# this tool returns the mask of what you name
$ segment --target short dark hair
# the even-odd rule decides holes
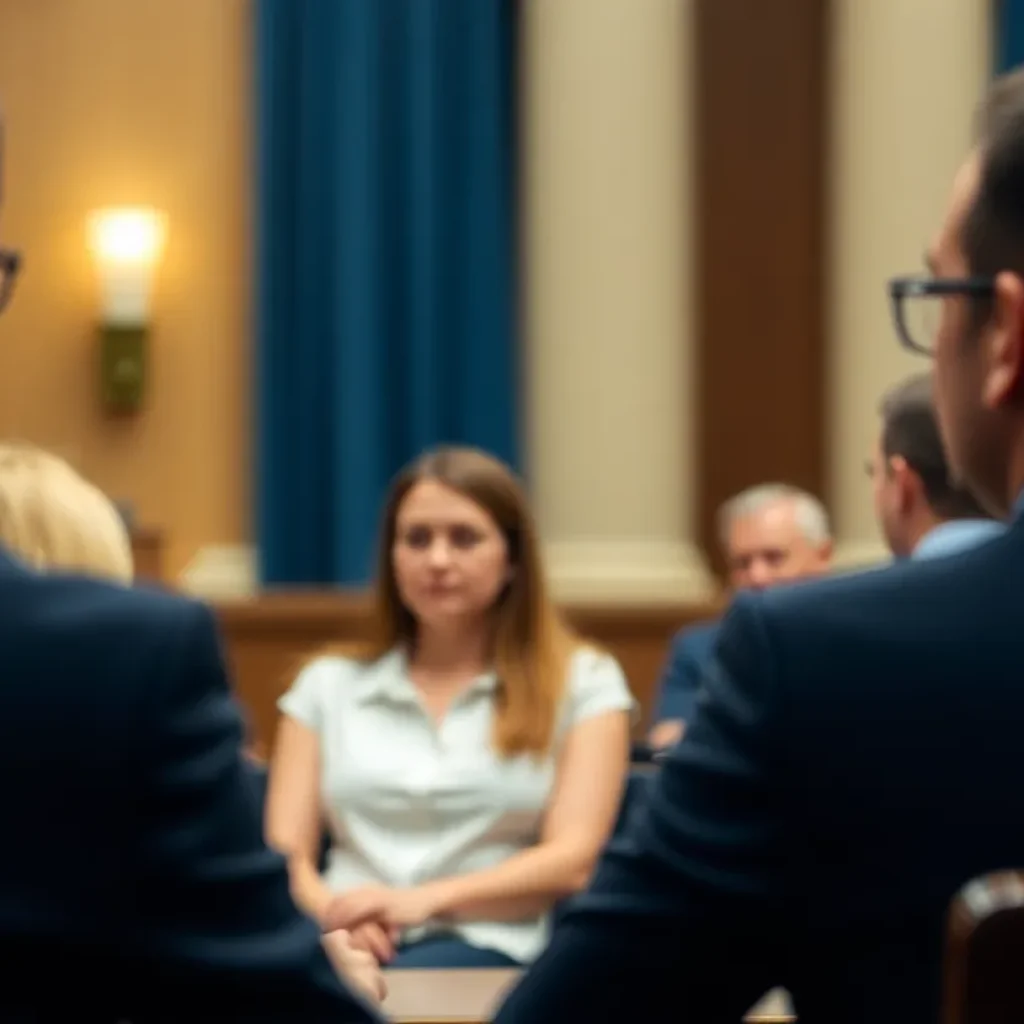
[[[1005,269],[1024,273],[1024,67],[1002,76],[995,81],[978,111],[976,131],[980,164],[977,192],[963,225],[962,245],[971,273],[979,275],[991,275]]]
[[[921,480],[926,500],[934,513],[943,519],[991,518],[977,500],[963,485],[952,481],[939,429],[932,394],[931,374],[914,375],[890,390],[883,399],[880,409],[883,423],[881,441],[882,454],[888,459],[900,455]]]

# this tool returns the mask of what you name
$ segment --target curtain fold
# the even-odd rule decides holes
[[[1024,0],[996,0],[994,7],[994,30],[995,68],[998,73],[1007,71],[1024,63]]]
[[[257,189],[255,509],[261,578],[264,584],[359,584],[370,574],[379,509],[388,480],[403,463],[435,443],[472,443],[517,464],[520,384],[516,322],[515,167],[515,0],[258,0],[256,8],[256,157]]]

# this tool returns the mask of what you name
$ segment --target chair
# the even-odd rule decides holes
[[[1008,871],[988,875],[969,882],[952,902],[948,919],[943,1001],[943,1024],[1020,1024],[1024,1019],[1024,872]]]
[[[646,764],[654,763],[658,752],[648,743],[644,741],[634,741],[631,746],[630,758],[631,765]]]

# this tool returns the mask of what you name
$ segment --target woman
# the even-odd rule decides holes
[[[284,698],[271,773],[267,825],[269,841],[288,856],[295,899],[328,930],[346,928],[355,942],[394,967],[487,967],[525,964],[536,957],[547,941],[547,915],[557,902],[584,887],[614,822],[628,766],[630,692],[615,660],[584,645],[560,619],[546,592],[534,524],[518,481],[501,463],[475,450],[449,447],[427,455],[398,476],[384,511],[376,603],[377,640],[365,657],[324,656],[307,665]],[[315,868],[324,817],[333,838],[325,876]]]
[[[9,552],[36,569],[86,574],[128,584],[133,579],[133,558],[129,534],[115,506],[101,491],[82,477],[65,461],[46,451],[26,444],[4,443],[0,445],[0,543]]]

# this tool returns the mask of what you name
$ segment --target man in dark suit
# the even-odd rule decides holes
[[[0,776],[4,781],[0,862],[0,1020],[180,1021],[373,1022],[380,1018],[340,983],[321,946],[319,931],[292,903],[283,859],[265,846],[261,833],[261,808],[241,755],[242,726],[228,687],[212,615],[197,603],[80,578],[37,575],[0,550]],[[0,248],[0,307],[10,299],[20,260],[12,250]]]
[[[948,557],[910,561],[858,574],[738,596],[726,619],[690,731],[668,757],[645,813],[603,860],[590,889],[567,914],[548,948],[496,1017],[499,1024],[640,1020],[735,1021],[771,986],[789,987],[801,1022],[932,1024],[938,1019],[945,917],[950,900],[969,879],[990,871],[1024,865],[1024,754],[1024,497],[1024,76],[1018,73],[997,82],[983,112],[977,149],[957,178],[947,219],[929,252],[929,274],[890,283],[900,338],[910,349],[934,354],[937,409],[953,471],[996,515],[1014,520],[1002,537]],[[915,303],[931,304],[939,323],[933,335],[913,333]]]
[[[789,485],[774,483],[751,487],[727,501],[718,512],[718,528],[728,568],[731,589],[757,589],[820,575],[828,570],[832,553],[832,538],[827,512],[815,496]],[[693,713],[700,679],[709,660],[721,625],[715,620],[682,629],[675,635],[658,687],[658,700],[648,741],[653,748],[662,749],[677,743]]]

